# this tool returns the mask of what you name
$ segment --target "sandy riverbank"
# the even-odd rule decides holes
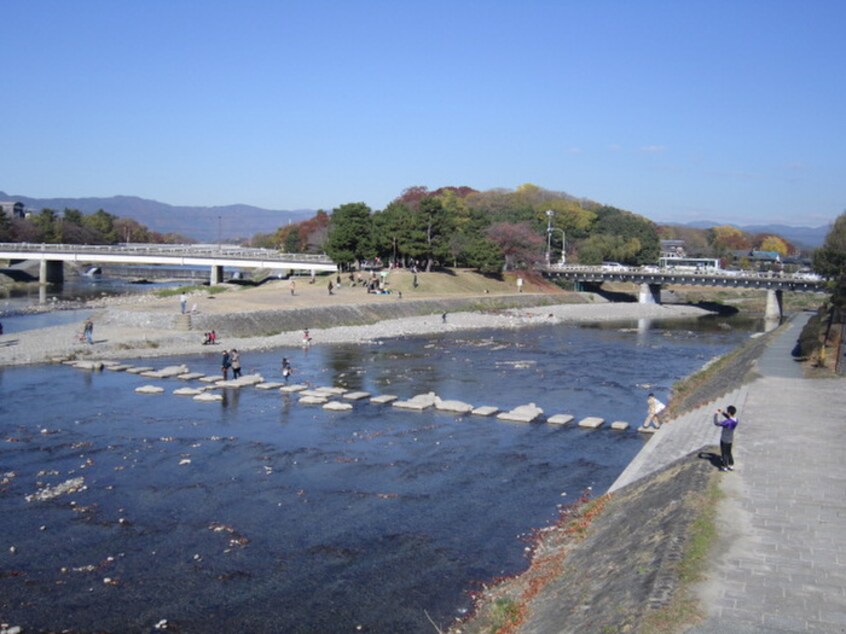
[[[90,305],[95,312],[94,345],[78,341],[82,324],[59,326],[17,333],[0,338],[0,366],[46,363],[60,358],[122,359],[206,353],[210,348],[201,344],[204,327],[215,328],[220,336],[219,349],[236,348],[241,351],[268,350],[302,344],[301,324],[310,311],[319,311],[324,321],[327,314],[337,314],[342,323],[336,326],[310,329],[314,345],[329,343],[363,343],[385,338],[420,335],[437,332],[491,328],[514,328],[553,323],[696,317],[707,313],[693,306],[608,303],[593,297],[570,293],[459,293],[418,295],[404,298],[375,296],[346,289],[331,296],[322,288],[298,288],[292,297],[288,286],[280,283],[268,287],[234,290],[211,297],[199,293],[189,297],[189,307],[197,305],[193,330],[184,330],[179,318],[178,297],[131,296],[100,300]],[[249,323],[255,315],[274,316],[276,323],[290,322],[290,329],[269,335],[258,326],[250,333]],[[353,325],[348,321],[350,310],[365,310],[370,307],[367,318],[376,322]],[[519,307],[505,309],[483,308],[498,304],[502,306],[514,305]],[[227,332],[226,324],[240,325]]]

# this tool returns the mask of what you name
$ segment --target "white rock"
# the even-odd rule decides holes
[[[199,372],[186,372],[188,373],[179,374],[176,378],[183,380],[193,380],[202,379],[205,375]]]
[[[616,430],[620,430],[620,431],[628,429],[630,425],[628,422],[620,421],[615,421],[610,424],[611,429]]]
[[[370,402],[376,404],[387,404],[397,400],[398,397],[395,395],[385,394],[383,395],[378,395],[370,399]]]
[[[73,367],[84,370],[97,371],[102,370],[104,366],[102,361],[79,360],[73,363]]]
[[[327,397],[323,396],[306,395],[299,398],[299,403],[305,405],[310,405],[317,404],[321,405],[327,403],[328,399]]]
[[[276,389],[282,386],[284,384],[277,382],[266,382],[260,383],[255,385],[256,389],[263,390],[269,390]]]
[[[175,389],[172,393],[175,395],[182,396],[195,396],[204,392],[204,390],[198,388],[183,387]]]
[[[133,374],[140,374],[144,372],[148,372],[153,370],[154,368],[147,366],[132,366],[124,370],[128,373]]]
[[[303,384],[293,384],[287,385],[280,387],[280,392],[285,393],[289,393],[300,392],[308,389],[308,386]]]
[[[551,424],[566,425],[573,421],[575,417],[573,415],[565,414],[557,414],[548,418],[547,422]]]
[[[584,428],[595,429],[601,426],[605,422],[604,419],[597,417],[587,417],[579,421],[578,425]]]
[[[343,394],[343,399],[355,401],[364,399],[370,396],[370,392],[358,391],[351,391]]]
[[[223,401],[223,395],[208,392],[204,392],[193,397],[193,400],[203,402],[210,402]]]
[[[471,414],[485,417],[493,415],[500,411],[499,408],[492,406],[481,406],[472,410]]]
[[[418,411],[424,410],[435,405],[435,399],[437,398],[433,391],[429,393],[417,395],[405,401],[394,401],[392,404],[393,407]]]
[[[146,394],[159,394],[165,391],[163,387],[152,385],[146,385],[138,387],[133,390],[137,393]]]
[[[352,404],[335,401],[329,401],[323,405],[323,409],[333,411],[348,411],[353,409]]]
[[[437,397],[435,399],[435,408],[440,411],[452,412],[454,413],[465,414],[469,413],[474,409],[472,405],[456,400],[443,400]]]
[[[539,417],[543,415],[543,410],[533,403],[529,403],[531,404],[519,406],[509,411],[498,414],[497,418],[501,420],[530,423],[534,421]]]

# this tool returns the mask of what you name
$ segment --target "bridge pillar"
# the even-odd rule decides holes
[[[63,282],[63,262],[41,259],[39,269],[39,284],[44,285]]]
[[[771,289],[767,291],[765,315],[765,320],[780,320],[783,315],[783,291]]]
[[[221,265],[211,265],[210,285],[215,285],[223,282],[224,272],[224,267]]]
[[[642,304],[660,304],[661,284],[654,284],[644,283],[640,285],[638,302]]]

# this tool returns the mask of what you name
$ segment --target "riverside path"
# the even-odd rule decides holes
[[[711,424],[714,409],[733,403],[738,407],[740,423],[734,440],[735,472],[719,473],[723,497],[718,508],[718,537],[714,553],[704,570],[705,580],[695,589],[708,618],[685,632],[689,634],[732,634],[805,632],[846,633],[846,441],[846,378],[808,379],[790,354],[809,315],[801,314],[781,328],[757,362],[758,378],[716,402],[680,416],[656,433],[611,488],[612,491],[633,482],[700,448],[719,444],[719,429]]]

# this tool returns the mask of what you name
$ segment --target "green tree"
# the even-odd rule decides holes
[[[486,238],[480,237],[468,244],[467,251],[467,260],[468,264],[483,274],[496,274],[502,272],[505,265],[505,257],[502,250],[496,242]]]
[[[604,258],[632,265],[652,264],[657,263],[660,255],[660,243],[656,225],[642,216],[610,207],[602,207],[597,212],[597,219],[593,233],[606,236],[614,236],[615,240],[600,242],[612,247],[610,252]]]
[[[372,236],[372,221],[370,208],[365,203],[347,203],[333,210],[330,222],[328,238],[326,244],[326,253],[340,266],[345,267],[373,255]]]
[[[835,221],[826,237],[823,246],[815,252],[813,260],[814,269],[819,274],[829,279],[832,291],[832,303],[841,308],[846,308],[846,210]]]
[[[32,217],[32,222],[37,230],[40,240],[47,243],[59,243],[61,240],[61,232],[58,223],[58,215],[56,211],[48,208],[44,208],[37,214]]]
[[[83,225],[88,228],[96,232],[99,236],[98,242],[109,244],[116,244],[120,239],[115,231],[114,224],[117,217],[101,209],[94,213],[86,216],[83,218]]]

